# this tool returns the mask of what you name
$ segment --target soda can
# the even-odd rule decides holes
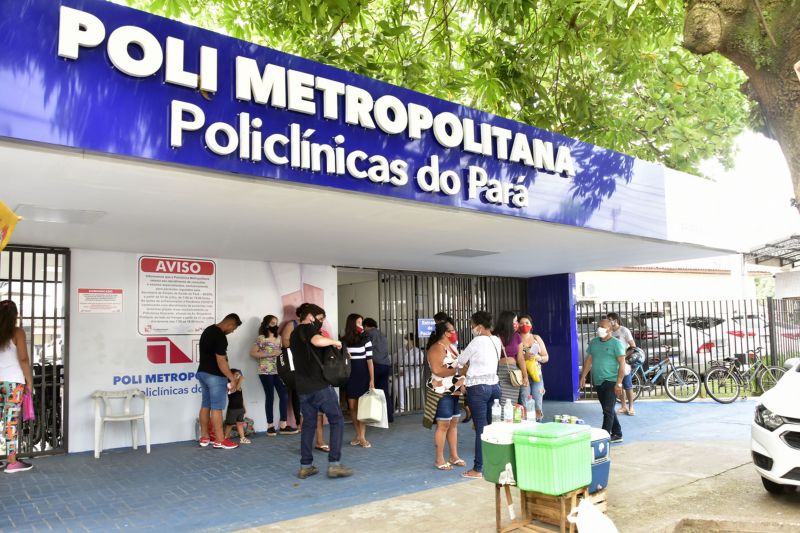
[[[585,425],[585,421],[584,420],[579,418],[578,420],[577,418],[576,424],[581,425]]]
[[[562,418],[561,415],[554,415],[553,419],[554,423],[560,423]]]
[[[569,423],[572,424],[576,424],[577,422],[577,417],[573,416],[570,416],[569,419]]]

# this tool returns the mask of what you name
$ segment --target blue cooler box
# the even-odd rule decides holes
[[[591,428],[591,444],[593,452],[593,462],[597,462],[607,458],[609,458],[610,444],[610,436],[608,432],[599,428]]]
[[[607,487],[610,474],[610,467],[611,463],[610,459],[607,458],[593,463],[591,469],[592,478],[588,489],[590,494],[593,494]]]

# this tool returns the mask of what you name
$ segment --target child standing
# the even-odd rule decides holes
[[[242,389],[242,385],[244,377],[239,369],[230,369],[236,379],[235,385],[231,383],[228,395],[228,404],[225,422],[225,439],[229,438],[231,432],[234,426],[236,426],[239,437],[240,444],[248,444],[252,442],[246,437],[244,419],[246,412],[244,405]]]

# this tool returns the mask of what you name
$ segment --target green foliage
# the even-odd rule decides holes
[[[695,56],[680,46],[684,12],[681,0],[296,0],[290,2],[270,0],[127,0],[131,5],[371,77],[510,118],[690,172],[697,172],[696,163],[714,156],[730,164],[734,137],[745,127],[749,114],[749,103],[738,89],[745,78],[737,67],[718,55]]]

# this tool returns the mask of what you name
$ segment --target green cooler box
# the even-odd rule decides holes
[[[507,485],[516,485],[516,465],[513,440],[514,425],[505,423],[496,423],[485,426],[481,441],[481,445],[483,457],[483,475],[485,480],[496,484]]]
[[[592,477],[591,467],[592,463],[591,432],[589,426],[555,423],[539,424],[531,429],[525,428],[514,433],[514,441],[517,485],[521,490],[537,492],[556,496],[590,485]]]

